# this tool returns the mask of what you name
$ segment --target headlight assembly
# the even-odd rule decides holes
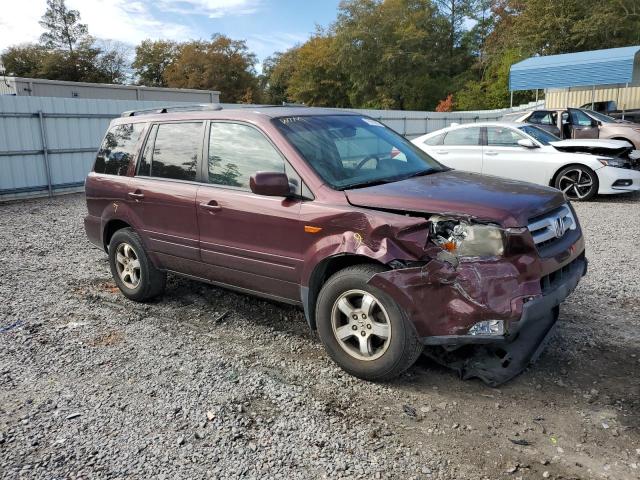
[[[597,159],[602,165],[607,166],[621,168],[625,168],[628,164],[629,162],[619,158],[599,157]]]
[[[504,255],[504,242],[503,231],[499,226],[472,223],[462,220],[434,216],[429,219],[431,223],[431,237],[434,242],[445,250],[459,257],[492,257]]]

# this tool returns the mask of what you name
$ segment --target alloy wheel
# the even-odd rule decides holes
[[[589,196],[595,184],[593,177],[590,173],[580,168],[576,168],[565,172],[558,180],[558,188],[571,199],[576,200],[581,200]]]
[[[133,248],[130,244],[124,242],[119,244],[116,250],[116,270],[121,280],[128,289],[135,289],[140,283],[141,277],[140,264],[138,256]]]
[[[362,290],[349,290],[338,297],[333,306],[331,316],[331,321],[333,333],[341,348],[351,356],[359,360],[370,361],[381,357],[388,349],[391,338],[391,324],[388,314],[378,299],[370,293]]]

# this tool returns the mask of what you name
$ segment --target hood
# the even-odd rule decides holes
[[[619,158],[627,162],[631,157],[629,156],[635,147],[627,141],[603,139],[569,139],[550,143],[556,150],[569,153],[583,153],[593,155],[598,155],[608,157]]]
[[[451,170],[380,185],[345,190],[346,197],[352,205],[385,210],[416,212],[431,214],[448,214],[474,218],[480,221],[497,223],[506,228],[521,227],[527,226],[529,219],[547,212],[565,203],[564,195],[555,189],[529,183],[459,171]]]
[[[568,139],[558,141],[550,142],[553,146],[559,149],[576,147],[580,147],[615,150],[634,147],[629,142],[621,140],[599,139]]]

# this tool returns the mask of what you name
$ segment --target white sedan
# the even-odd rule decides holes
[[[533,125],[502,122],[488,122],[452,126],[411,140],[414,144],[446,166],[456,169],[498,176],[552,186],[563,191],[571,200],[588,200],[598,194],[611,194],[640,190],[640,152],[633,150],[633,146],[627,142],[615,140],[563,140]]]

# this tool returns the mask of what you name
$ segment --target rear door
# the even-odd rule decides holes
[[[148,249],[156,254],[165,268],[190,274],[194,267],[190,262],[200,261],[199,246],[199,235],[196,211],[196,198],[199,185],[204,133],[204,122],[192,122],[155,123],[151,128],[129,193],[129,201],[131,208],[137,215],[142,228],[141,234]]]
[[[249,124],[227,121],[213,121],[210,125],[207,144],[207,162],[204,167],[207,185],[203,185],[197,196],[197,213],[200,230],[200,244],[202,259],[206,266],[205,276],[212,281],[287,300],[300,301],[299,285],[302,262],[302,237],[304,229],[300,217],[301,200],[297,198],[262,196],[252,193],[249,187],[249,178],[259,171],[288,173],[293,191],[302,192],[302,181],[288,164],[283,156],[260,130]]]
[[[597,122],[581,110],[569,108],[568,110],[571,129],[571,138],[580,139],[595,139],[599,138],[599,130]]]
[[[473,126],[469,127],[458,128],[446,132],[441,144],[430,147],[429,151],[438,161],[451,168],[467,171],[480,173],[482,170],[482,160],[481,131],[480,127]]]
[[[527,122],[537,126],[542,129],[547,131],[552,134],[560,137],[560,131],[557,125],[557,117],[558,115],[556,111],[539,110],[534,112],[528,117]]]
[[[513,128],[505,126],[486,126],[487,145],[483,147],[483,168],[482,173],[502,177],[544,184],[546,172],[541,166],[541,160],[545,153],[539,148],[529,148],[518,145],[518,141],[522,139],[529,139],[524,134]]]

